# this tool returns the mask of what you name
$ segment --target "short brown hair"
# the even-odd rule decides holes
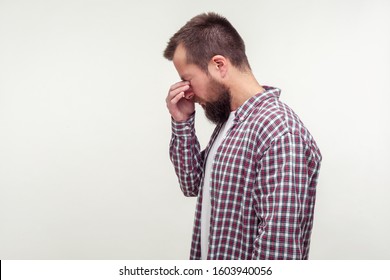
[[[195,64],[208,74],[208,64],[211,58],[216,55],[222,55],[229,59],[232,65],[242,70],[251,69],[245,51],[245,45],[243,40],[237,31],[226,18],[211,12],[201,14],[193,18],[189,21],[177,32],[171,37],[164,52],[164,57],[171,61],[178,45],[181,44],[185,47],[187,56],[187,62]]]

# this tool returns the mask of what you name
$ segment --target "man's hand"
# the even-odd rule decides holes
[[[195,105],[193,99],[194,94],[191,89],[190,83],[187,81],[181,81],[171,86],[166,100],[167,107],[173,119],[178,122],[183,122],[189,119],[190,116],[194,113],[195,109]]]

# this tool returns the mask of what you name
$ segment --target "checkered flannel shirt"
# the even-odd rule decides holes
[[[233,125],[217,151],[213,165],[210,184],[211,212],[208,259],[308,259],[310,240],[313,222],[316,188],[321,160],[321,154],[313,138],[295,113],[285,104],[279,101],[280,89],[265,86],[266,91],[251,98],[236,110]],[[195,132],[194,124],[195,114],[188,121],[179,123],[172,120],[172,138],[170,144],[170,158],[174,165],[181,189],[185,196],[197,196],[197,201],[190,259],[201,259],[201,224],[202,188],[207,154],[221,127],[217,126],[206,149],[201,151]]]

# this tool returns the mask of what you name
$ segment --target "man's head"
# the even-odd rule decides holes
[[[175,34],[170,40],[164,52],[164,57],[173,62],[182,80],[190,82],[191,88],[187,92],[187,96],[191,96],[192,101],[199,103],[204,109],[207,117],[214,123],[223,123],[228,119],[231,109],[231,94],[225,78],[229,65],[243,72],[251,70],[245,52],[245,46],[243,40],[235,29],[225,18],[213,13],[198,15],[192,19]]]
[[[164,57],[172,61],[178,45],[182,44],[187,51],[187,63],[196,65],[207,74],[209,62],[214,55],[221,55],[230,60],[233,66],[243,70],[251,68],[245,53],[245,45],[243,40],[236,30],[227,19],[215,13],[203,13],[193,18],[189,21],[177,32],[171,37],[164,52]]]

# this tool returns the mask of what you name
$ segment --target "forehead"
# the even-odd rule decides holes
[[[201,69],[196,65],[191,63],[191,64],[187,63],[186,49],[185,48],[182,44],[179,44],[176,49],[172,60],[177,71],[180,76],[183,80],[188,80],[188,76],[191,76],[199,72],[201,72]]]
[[[183,45],[181,44],[179,44],[176,49],[172,60],[175,66],[180,75],[186,68],[188,68],[187,60],[186,51]]]
[[[176,48],[175,53],[174,51],[173,61],[174,63],[181,62],[186,62],[187,58],[186,54],[186,50],[183,44],[179,44]]]

